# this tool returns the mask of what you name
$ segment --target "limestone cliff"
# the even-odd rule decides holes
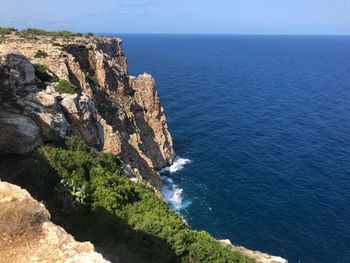
[[[0,181],[0,262],[7,263],[15,262],[19,263],[23,262],[92,262],[101,263],[110,261],[105,260],[102,255],[94,251],[94,246],[88,242],[78,242],[62,228],[49,221],[50,214],[42,204],[33,199],[27,191],[17,186]]]
[[[76,37],[68,39],[58,37],[40,36],[30,39],[25,39],[15,35],[10,35],[1,40],[0,45],[0,153],[26,154],[43,143],[74,134],[81,136],[89,145],[114,154],[130,167],[135,175],[139,175],[158,189],[161,187],[161,181],[157,171],[173,162],[174,154],[172,139],[168,129],[167,122],[155,86],[155,82],[151,75],[145,73],[137,77],[129,76],[126,58],[122,52],[122,43],[120,39],[107,37]],[[63,79],[77,86],[77,91],[72,94],[57,92],[57,86]]]

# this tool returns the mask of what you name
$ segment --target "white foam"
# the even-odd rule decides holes
[[[165,200],[171,208],[177,211],[179,211],[189,206],[192,203],[189,201],[183,202],[183,189],[174,184],[163,185],[162,193]]]
[[[176,157],[172,165],[168,167],[166,167],[161,170],[163,183],[162,193],[165,200],[169,206],[169,207],[178,212],[183,209],[187,207],[191,204],[190,200],[183,201],[183,189],[174,184],[174,181],[168,176],[166,175],[172,174],[183,169],[185,165],[191,162],[191,160],[183,158],[177,157]]]
[[[182,169],[183,169],[184,165],[191,163],[191,160],[183,158],[177,157],[176,157],[172,165],[168,167],[163,168],[161,171],[162,172],[174,173]]]

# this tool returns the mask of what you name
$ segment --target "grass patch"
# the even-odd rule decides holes
[[[58,84],[55,88],[56,92],[58,92],[60,94],[66,93],[71,94],[73,94],[77,92],[78,91],[77,87],[70,82],[65,80],[60,80]]]

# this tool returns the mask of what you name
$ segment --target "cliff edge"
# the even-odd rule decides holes
[[[158,189],[162,188],[158,170],[172,163],[174,156],[173,144],[164,112],[161,106],[152,76],[145,73],[137,77],[129,76],[126,58],[122,52],[122,41],[116,38],[106,37],[77,37],[69,38],[45,36],[37,36],[33,38],[22,38],[17,35],[9,35],[0,40],[0,152],[4,154],[25,154],[46,142],[54,141],[73,134],[79,136],[89,145],[118,156],[134,175],[140,177]]]
[[[161,180],[158,171],[172,163],[175,155],[171,136],[168,129],[167,121],[156,90],[154,78],[147,73],[134,77],[128,74],[127,62],[122,50],[122,41],[117,38],[76,36],[67,38],[53,35],[22,37],[16,33],[0,37],[0,155],[27,155],[43,144],[50,143],[55,147],[46,146],[45,162],[50,167],[49,171],[67,180],[74,175],[82,185],[72,187],[62,184],[67,181],[54,182],[50,189],[47,179],[53,176],[38,163],[38,169],[31,172],[39,177],[41,189],[46,188],[58,195],[57,185],[64,186],[64,194],[68,191],[75,197],[87,196],[79,200],[89,212],[85,214],[84,221],[93,223],[83,224],[86,231],[99,222],[103,228],[113,235],[115,244],[126,244],[131,253],[135,253],[135,245],[141,257],[152,262],[172,262],[181,258],[190,262],[258,262],[264,263],[287,262],[280,258],[219,242],[205,232],[191,230],[178,215],[168,209],[165,203],[154,195],[154,191],[141,184],[136,184],[125,178],[124,173],[138,178],[160,190]],[[109,262],[96,252],[90,242],[78,243],[62,229],[49,221],[50,215],[43,205],[34,200],[25,190],[11,184],[0,182],[0,260],[8,262]],[[61,146],[62,140],[75,134],[94,149],[72,151]],[[115,162],[119,168],[113,171],[108,171]],[[106,217],[117,225],[105,224]],[[101,158],[100,151],[109,152],[115,156],[104,154]],[[122,160],[124,172],[119,173],[120,164]],[[99,217],[93,217],[100,210]],[[116,262],[121,258],[117,255]]]

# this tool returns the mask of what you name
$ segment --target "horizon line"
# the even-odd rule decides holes
[[[297,33],[191,33],[175,32],[173,33],[161,32],[112,32],[92,32],[97,35],[108,34],[130,34],[155,35],[235,35],[240,36],[238,35],[251,36],[350,36],[350,33]]]

